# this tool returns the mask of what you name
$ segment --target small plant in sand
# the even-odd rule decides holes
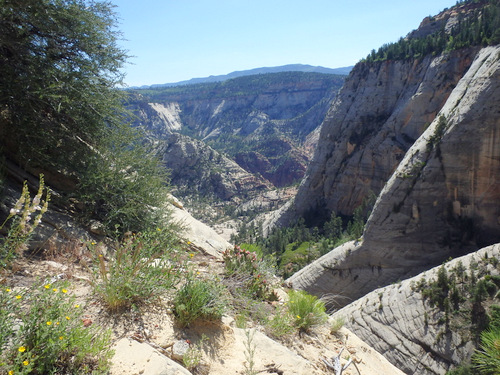
[[[50,194],[49,190],[45,187],[44,182],[43,175],[40,175],[39,190],[32,201],[26,180],[24,183],[22,192],[20,197],[10,211],[8,216],[0,227],[2,230],[8,223],[9,227],[7,232],[7,236],[1,239],[0,246],[0,268],[5,268],[9,266],[15,257],[23,251],[33,232],[40,222],[44,213],[47,211]],[[45,198],[42,197],[45,192]]]
[[[343,317],[337,317],[331,322],[330,327],[330,332],[331,334],[335,334],[344,326],[345,322],[345,318]]]
[[[108,256],[104,255],[99,246],[95,242],[89,243],[94,255],[94,268],[92,284],[95,291],[110,311],[117,311],[129,308],[155,299],[171,290],[181,277],[182,267],[183,262],[177,248],[178,238],[170,229],[157,228],[136,234],[128,234],[121,242],[117,243],[115,252]]]
[[[246,361],[244,364],[245,371],[244,374],[247,375],[255,375],[259,373],[255,369],[255,359],[254,361],[256,346],[253,341],[255,333],[255,330],[245,330],[245,335],[246,339],[245,342],[245,357]]]
[[[211,280],[196,279],[191,276],[188,276],[186,283],[179,289],[174,297],[174,314],[179,324],[184,327],[188,326],[196,320],[220,320],[225,310],[225,299],[223,293],[223,288],[221,284]]]
[[[288,303],[282,306],[278,306],[274,312],[271,318],[266,320],[265,329],[266,327],[266,333],[272,337],[279,338],[292,333],[295,329],[293,325],[294,320],[288,310],[287,306]]]
[[[205,342],[209,340],[205,334],[202,334],[202,336],[198,343],[190,345],[189,349],[183,357],[182,359],[184,367],[186,367],[190,372],[194,373],[198,370],[202,363],[203,355],[203,346]]]
[[[288,304],[288,311],[293,320],[293,325],[301,331],[308,331],[311,327],[325,323],[329,317],[326,313],[325,303],[315,296],[311,295],[304,291],[298,290],[290,290],[288,294],[289,299]]]
[[[66,283],[48,283],[36,285],[21,292],[3,286],[0,292],[0,374],[105,374],[109,369],[109,361],[113,353],[110,348],[111,344],[109,331],[104,331],[98,326],[85,327],[82,322],[83,308],[76,303]]]

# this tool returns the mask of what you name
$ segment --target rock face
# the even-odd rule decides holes
[[[188,193],[206,196],[213,196],[226,201],[240,197],[252,196],[261,191],[268,189],[271,185],[265,180],[255,176],[242,168],[236,163],[200,141],[175,133],[171,133],[163,139],[157,141],[155,146],[165,165],[171,171],[170,176],[172,183],[182,195]]]
[[[212,228],[204,224],[192,217],[190,213],[188,212],[178,204],[173,204],[171,208],[171,215],[172,219],[183,227],[184,227],[183,236],[186,240],[190,241],[192,246],[205,253],[210,255],[219,260],[222,260],[222,253],[227,249],[232,247],[232,245],[215,232]]]
[[[334,250],[294,275],[290,280],[294,287],[305,289],[315,294],[327,292],[341,294],[347,297],[340,305],[360,297],[377,287],[411,276],[440,263],[449,257],[455,257],[475,250],[480,247],[500,241],[500,190],[497,181],[500,168],[500,143],[499,138],[500,120],[497,107],[493,103],[500,101],[500,89],[498,82],[500,73],[499,46],[484,48],[477,53],[470,67],[447,98],[440,111],[440,118],[435,119],[409,150],[381,192],[366,226],[362,242],[348,244]],[[358,189],[356,184],[352,191],[360,191],[373,184],[370,178],[366,178],[366,184]],[[331,196],[338,196],[338,189],[349,194],[341,185],[337,185]],[[330,174],[325,174],[323,184],[317,185],[319,190],[330,178]],[[342,201],[339,197],[334,204],[340,205]],[[440,61],[444,64],[446,59],[442,56]],[[423,95],[416,92],[417,98]]]
[[[332,318],[345,317],[346,326],[381,353],[394,365],[408,374],[444,374],[449,368],[469,360],[474,350],[471,338],[475,330],[467,320],[468,315],[453,312],[448,315],[437,306],[433,306],[423,295],[424,290],[418,287],[422,280],[437,280],[440,266],[412,278],[374,291],[336,312]],[[447,271],[447,275],[455,277],[459,287],[462,280],[455,272],[462,270],[467,274],[473,271],[477,274],[500,275],[500,269],[488,261],[500,257],[500,245],[496,244],[469,255],[449,261],[444,267]]]
[[[140,343],[129,338],[124,338],[115,343],[113,348],[116,353],[113,359],[110,374],[114,375],[129,374],[169,375],[191,375],[189,371],[178,363],[166,356],[162,354],[146,343]]]
[[[337,214],[349,215],[372,193],[377,195],[411,146],[434,119],[459,81],[468,69],[477,51],[473,48],[435,57],[428,56],[420,60],[398,61],[387,61],[380,63],[360,63],[356,65],[329,111],[322,125],[319,143],[304,180],[291,209],[280,217],[280,222],[287,223],[293,218],[313,209],[318,219],[326,217],[334,210]]]

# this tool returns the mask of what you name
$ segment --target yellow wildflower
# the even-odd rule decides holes
[[[301,319],[300,315],[297,315],[297,318],[300,319]]]
[[[62,293],[67,293],[67,289],[62,289]]]
[[[52,322],[51,321],[47,321],[46,323],[48,326],[52,325]]]
[[[59,339],[62,340],[65,338],[62,336],[60,336]]]
[[[8,373],[8,375],[14,375],[14,371],[12,370],[11,369]]]
[[[79,304],[74,304],[76,305],[73,307],[78,308],[81,306]]]
[[[65,320],[70,320],[70,317],[68,316],[64,317],[67,319]]]
[[[45,289],[49,289],[51,286],[52,285],[48,284],[44,286]]]
[[[16,299],[20,299],[23,297],[21,295],[17,295],[16,298]]]
[[[24,362],[23,360],[23,365],[26,366],[29,364],[29,361],[25,360]]]
[[[8,288],[4,290],[7,292],[10,292],[11,290],[12,289]]]
[[[54,291],[52,292],[56,292],[59,290],[56,288],[51,289]]]
[[[26,348],[23,346],[22,346],[18,348],[18,351],[22,353],[25,352]]]
[[[193,255],[195,254],[191,253],[189,254],[190,258],[193,258],[195,256]]]

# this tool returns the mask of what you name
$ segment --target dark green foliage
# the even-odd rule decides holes
[[[121,121],[119,115],[123,94],[113,88],[123,79],[120,70],[127,56],[117,46],[118,34],[114,28],[115,16],[109,3],[78,0],[0,0],[0,104],[6,129],[0,129],[10,151],[16,154],[16,158],[22,163],[34,166],[63,168],[72,172],[83,167],[83,156],[91,152],[87,144],[96,144],[106,126],[112,126]]]
[[[479,350],[475,352],[472,358],[472,364],[465,364],[455,369],[448,372],[447,375],[482,375],[497,374],[500,369],[500,306],[496,305],[490,306],[489,325],[485,331],[480,332],[481,338],[481,346]]]
[[[471,366],[470,364],[466,365],[462,365],[459,367],[454,369],[447,372],[446,375],[474,375],[478,374]]]
[[[448,274],[444,265],[439,268],[436,281],[429,282],[429,283],[422,291],[422,296],[429,299],[429,302],[431,306],[437,305],[441,310],[445,310],[445,302],[448,301],[448,293],[450,289],[450,281],[448,277]],[[456,302],[454,297],[453,302]]]
[[[453,269],[442,265],[438,270],[437,277],[433,280],[428,281],[423,278],[417,283],[415,289],[421,293],[423,298],[429,302],[430,306],[439,309],[431,314],[426,313],[424,320],[426,326],[436,323],[445,326],[441,329],[439,337],[442,337],[452,331],[459,334],[465,340],[472,341],[477,347],[481,342],[481,349],[474,354],[471,364],[465,364],[449,371],[447,375],[473,374],[478,375],[497,374],[500,364],[499,358],[500,344],[500,306],[492,304],[498,297],[500,276],[491,273],[490,258],[486,255],[478,262],[471,259],[469,273],[460,261]],[[435,322],[428,321],[432,315],[436,318]]]
[[[484,46],[497,44],[500,40],[500,5],[498,0],[491,0],[473,1],[469,0],[460,3],[460,5],[469,4],[483,4],[479,7],[472,7],[466,12],[460,13],[457,25],[453,27],[449,33],[445,33],[444,26],[438,31],[424,37],[418,38],[402,38],[396,43],[385,44],[376,51],[374,50],[368,55],[364,61],[369,62],[375,62],[389,60],[401,60],[413,58],[419,58],[430,54],[435,55],[445,51],[450,51],[473,46]]]
[[[93,153],[87,158],[87,168],[83,171],[81,180],[78,186],[77,197],[85,203],[83,211],[83,220],[97,219],[103,223],[105,228],[108,233],[133,231],[138,231],[153,227],[158,223],[166,220],[168,212],[166,207],[161,207],[167,196],[168,192],[167,184],[168,176],[164,168],[157,159],[149,155],[147,149],[141,142],[140,134],[126,124],[117,129],[111,130],[106,138],[106,143],[99,154]]]
[[[477,350],[472,359],[473,366],[478,370],[479,374],[484,375],[498,375],[500,372],[500,328],[494,326],[494,328],[485,330],[481,334],[481,345],[479,350]]]
[[[446,129],[447,124],[445,115],[441,115],[438,120],[438,124],[436,126],[434,133],[429,139],[427,143],[427,147],[429,151],[433,149],[436,145],[438,145]]]
[[[77,198],[86,224],[92,218],[103,222],[107,232],[141,230],[161,219],[153,207],[161,206],[166,197],[165,184],[166,178],[159,163],[147,154],[140,135],[131,130],[123,103],[126,93],[118,88],[122,81],[121,69],[127,57],[117,44],[120,35],[115,29],[116,18],[111,3],[103,1],[67,0],[0,0],[0,137],[4,143],[3,153],[30,171],[44,170],[47,182],[63,192],[62,199]]]
[[[265,238],[257,235],[258,229],[253,225],[242,225],[238,236],[233,239],[237,242],[255,242],[262,250],[263,254],[274,256],[284,277],[288,277],[330,250],[348,241],[358,239],[362,236],[365,225],[376,199],[373,193],[359,206],[355,209],[352,218],[344,222],[341,217],[332,212],[329,220],[323,223],[321,228],[315,227],[307,227],[305,218],[301,218],[294,224],[288,227],[276,228]]]
[[[500,305],[492,305],[490,308],[490,323],[489,321],[490,328],[495,329],[499,329],[500,327]]]

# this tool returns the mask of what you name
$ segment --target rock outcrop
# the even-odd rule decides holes
[[[316,294],[327,292],[341,294],[350,300],[355,300],[377,287],[412,276],[449,258],[459,256],[483,246],[500,241],[500,226],[499,213],[500,189],[497,181],[500,168],[500,119],[495,105],[500,99],[500,87],[498,83],[500,73],[499,46],[485,48],[478,52],[472,64],[442,106],[439,118],[435,119],[409,150],[381,192],[366,226],[362,241],[346,244],[334,250],[294,275],[290,280],[293,287],[305,289]],[[342,189],[339,185],[332,196]],[[329,174],[325,174],[325,179],[329,179]],[[445,56],[441,56],[444,64]]]
[[[423,294],[429,291],[429,285],[423,286],[418,284],[437,279],[441,267],[436,267],[417,276],[374,291],[336,312],[332,318],[344,317],[346,326],[381,353],[394,365],[408,374],[443,374],[450,368],[470,359],[475,349],[471,339],[478,332],[471,320],[479,317],[479,312],[467,313],[468,308],[452,307],[452,312],[447,313],[431,303]],[[477,252],[450,261],[443,266],[447,271],[447,278],[453,277],[459,288],[466,288],[472,292],[474,285],[467,284],[473,282],[466,276],[471,274],[496,276],[500,275],[500,270],[493,260],[500,258],[500,245],[496,244],[482,249]],[[459,295],[466,300],[467,295]],[[462,301],[463,305],[468,301]],[[466,285],[461,286],[465,281]]]
[[[162,139],[155,141],[156,152],[161,155],[163,163],[170,171],[171,182],[179,192],[181,196],[188,194],[215,197],[224,201],[252,196],[271,187],[267,181],[246,171],[233,161],[202,142],[177,133],[172,133]]]
[[[352,215],[354,210],[371,194],[378,194],[401,161],[406,152],[434,119],[459,81],[468,69],[478,50],[472,48],[434,57],[430,55],[422,59],[402,61],[388,61],[377,63],[358,63],[354,68],[323,122],[319,143],[304,180],[291,208],[281,216],[280,223],[286,223],[298,215],[313,211],[318,219],[327,218],[331,211],[344,215]]]

